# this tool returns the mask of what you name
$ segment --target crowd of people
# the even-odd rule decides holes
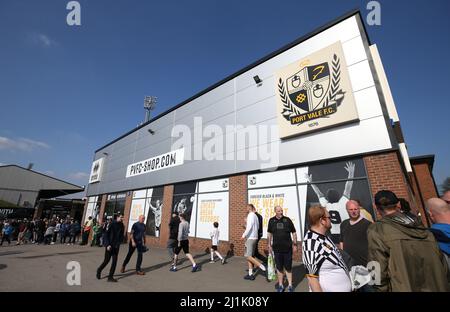
[[[302,242],[302,258],[310,291],[316,292],[431,291],[450,291],[450,190],[441,198],[431,198],[426,201],[426,211],[433,224],[429,229],[423,225],[420,217],[412,213],[408,203],[389,190],[381,190],[374,197],[375,206],[381,218],[376,221],[362,213],[360,201],[349,198],[344,204],[349,217],[340,223],[339,243],[332,239],[330,211],[321,205],[312,205],[307,211],[308,227]],[[104,260],[97,270],[96,277],[100,280],[102,271],[112,259],[107,282],[118,282],[114,277],[117,264],[120,246],[124,241],[125,229],[123,223],[123,215],[117,214],[103,223],[98,223],[91,217],[81,226],[78,221],[69,218],[63,219],[5,220],[0,223],[2,245],[6,240],[10,245],[12,239],[17,239],[17,244],[77,244],[81,236],[81,245],[87,245],[92,230],[91,246],[101,246],[105,248]],[[283,215],[283,208],[277,205],[267,227],[268,254],[273,256],[277,275],[276,291],[293,292],[292,259],[299,248],[295,226],[290,218]],[[245,243],[245,256],[249,265],[244,280],[254,281],[258,272],[267,277],[267,258],[258,253],[258,245],[263,233],[262,218],[252,204],[248,204],[245,229],[241,238]],[[180,252],[183,252],[192,265],[192,273],[202,270],[189,251],[189,224],[184,213],[173,212],[169,225],[169,236],[167,248],[171,261],[170,272],[176,272]],[[123,274],[133,254],[137,252],[136,275],[146,275],[141,267],[144,253],[148,250],[146,246],[146,231],[145,216],[141,215],[132,226],[128,241],[128,252],[119,271]],[[215,256],[225,265],[226,259],[218,251],[220,233],[218,222],[213,222],[211,234],[210,263],[215,263]]]
[[[93,238],[91,242],[91,246],[101,246],[102,242],[102,234],[105,230],[105,225],[96,222],[92,217],[82,226],[79,221],[69,217],[62,218],[56,216],[50,219],[45,218],[41,219],[37,218],[30,220],[25,219],[21,220],[11,219],[0,220],[1,246],[6,241],[10,246],[12,241],[16,241],[15,245],[30,244],[47,244],[45,245],[62,244],[71,245],[76,244],[87,245],[91,230],[93,234]]]
[[[401,201],[392,191],[382,190],[375,195],[374,200],[376,208],[382,217],[375,222],[370,222],[361,216],[359,203],[353,200],[347,201],[346,206],[349,218],[340,224],[340,242],[338,246],[330,239],[329,232],[331,228],[330,215],[326,208],[319,205],[311,207],[308,211],[309,229],[303,241],[303,258],[311,291],[344,292],[356,290],[368,292],[372,291],[395,292],[450,291],[449,285],[450,215],[450,191],[445,193],[442,198],[432,198],[426,201],[427,212],[433,223],[431,228],[424,227],[420,219],[409,210],[405,202]],[[351,272],[359,269],[360,273],[366,269],[367,277],[364,283],[357,284]]]

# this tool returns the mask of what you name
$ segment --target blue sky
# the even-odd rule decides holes
[[[81,0],[81,26],[67,26],[66,21],[68,0],[0,0],[0,163],[26,165],[32,161],[35,170],[81,185],[86,185],[94,151],[105,144],[135,127],[144,117],[142,105],[144,95],[158,95],[158,105],[153,114],[159,114],[247,65],[354,8],[360,8],[363,15],[367,15],[366,1],[337,0],[329,1],[233,1],[195,0],[191,1],[95,0]],[[410,155],[436,154],[434,172],[437,185],[450,175],[449,148],[450,121],[449,79],[450,67],[450,0],[405,1],[381,1],[381,26],[367,26],[371,41],[378,46],[396,103]],[[174,80],[178,81],[174,90]]]

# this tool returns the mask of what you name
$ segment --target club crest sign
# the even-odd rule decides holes
[[[284,138],[313,131],[340,124],[358,120],[357,112],[341,44],[338,42],[285,67],[276,73],[276,95],[278,119],[280,138]]]

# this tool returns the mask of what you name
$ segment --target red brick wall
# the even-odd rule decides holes
[[[103,218],[105,210],[106,203],[107,197],[106,193],[105,195],[99,195],[98,201],[99,199],[101,202],[99,217],[100,220],[98,221],[102,222],[106,222],[106,220],[103,220]]]
[[[125,200],[124,215],[123,222],[125,230],[126,232],[128,229],[128,225],[130,216],[132,197],[132,193],[134,192],[127,192],[127,194]],[[127,239],[128,241],[128,236]]]
[[[238,256],[243,256],[245,248],[245,241],[240,240],[245,228],[247,212],[246,206],[248,202],[247,199],[247,175],[240,175],[238,176],[234,176],[229,178],[229,245],[231,253]]]
[[[413,165],[413,169],[415,173],[423,199],[425,201],[430,198],[437,197],[439,197],[436,191],[436,190],[433,179],[432,174],[427,163],[423,163],[421,164],[415,164]]]
[[[387,152],[387,153],[365,156],[364,159],[365,164],[372,193],[372,202],[373,200],[373,196],[379,191],[384,189],[392,191],[400,198],[404,198],[409,202],[412,209],[416,213],[422,209],[419,199],[414,196],[405,176],[401,166],[400,161],[396,152]],[[380,218],[379,213],[376,217]]]
[[[422,202],[422,198],[420,192],[417,182],[417,181],[413,173],[409,173],[409,180],[411,184],[412,189],[415,195],[416,200],[417,204],[417,208],[416,215],[418,211],[419,213],[420,211],[422,223],[429,226],[429,223],[426,216]]]

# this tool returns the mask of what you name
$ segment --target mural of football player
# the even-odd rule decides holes
[[[340,234],[340,223],[344,220],[349,218],[346,208],[346,203],[349,201],[351,192],[353,185],[353,180],[355,169],[355,164],[352,162],[347,162],[344,168],[348,173],[348,180],[345,184],[345,188],[342,195],[336,190],[333,188],[329,188],[326,192],[325,196],[316,185],[312,183],[312,175],[305,174],[305,179],[309,182],[311,186],[318,198],[320,204],[324,207],[326,207],[330,215],[330,219],[332,226],[331,230],[331,234]]]
[[[195,202],[195,197],[192,193],[192,195],[188,195],[180,197],[174,199],[175,204],[173,206],[172,212],[175,212],[179,214],[184,213],[185,215],[185,219],[189,222],[190,222],[191,214],[192,214],[193,206]],[[180,199],[178,201],[178,198],[182,198]]]
[[[161,224],[161,219],[162,209],[163,205],[161,200],[159,199],[157,199],[155,203],[155,206],[152,205],[151,201],[149,201],[149,207],[152,211],[155,217],[155,236],[159,237],[160,226]]]
[[[188,207],[186,201],[187,201],[187,197],[183,197],[175,206],[174,212],[175,210],[178,214],[185,213]]]

